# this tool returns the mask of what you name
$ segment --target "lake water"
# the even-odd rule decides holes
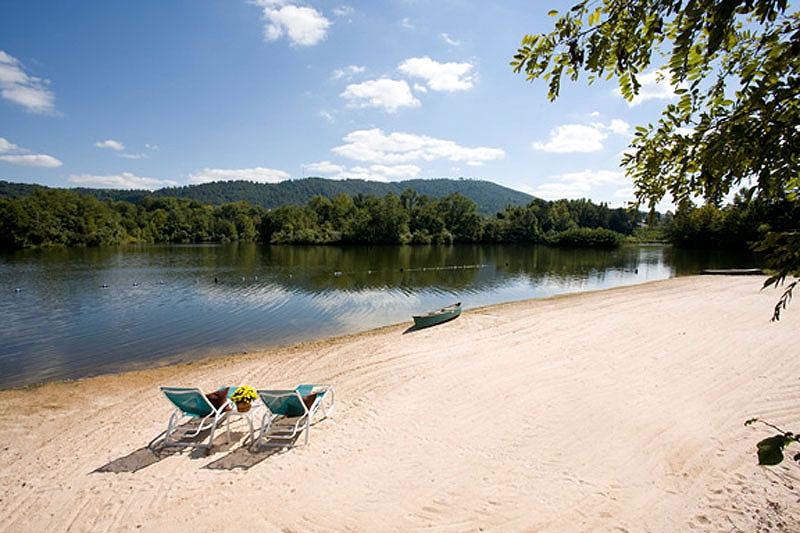
[[[240,245],[163,246],[29,250],[0,254],[0,389],[51,381],[72,379],[181,362],[216,355],[270,348],[362,331],[386,325],[411,322],[411,316],[461,300],[465,310],[492,304],[626,285],[696,273],[705,268],[754,267],[753,256],[679,251],[666,246],[630,246],[611,251],[553,249],[542,246],[487,246],[483,245],[355,247]]]

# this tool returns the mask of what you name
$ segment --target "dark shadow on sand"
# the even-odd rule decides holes
[[[213,448],[205,448],[197,447],[192,443],[202,444],[208,439],[208,431],[204,431],[191,440],[189,444],[164,446],[164,431],[156,437],[146,446],[114,460],[96,469],[91,473],[120,473],[125,472],[134,473],[173,455],[181,455],[188,452],[188,457],[192,459],[201,459],[209,456],[227,452],[235,446],[244,434],[232,430],[230,442],[226,442],[224,430],[221,434],[216,434]]]

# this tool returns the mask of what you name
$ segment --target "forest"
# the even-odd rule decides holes
[[[390,192],[381,197],[373,194],[314,196],[305,206],[289,205],[268,209],[242,201],[214,206],[184,198],[156,198],[147,196],[136,201],[108,200],[66,189],[34,187],[28,195],[0,199],[0,248],[95,246],[147,243],[219,243],[239,241],[279,244],[441,244],[464,243],[524,243],[576,247],[616,247],[646,225],[646,215],[581,199],[549,201],[535,198],[525,206],[509,205],[493,215],[480,214],[475,202],[459,193],[451,193],[437,199],[408,188],[399,195]],[[710,204],[700,207],[685,205],[674,214],[659,215],[655,221],[664,240],[681,247],[745,249],[764,231],[785,227],[798,217],[792,206],[746,200],[739,194],[730,205],[720,207]]]
[[[381,197],[373,194],[336,194],[331,199],[317,194],[305,206],[289,205],[268,209],[242,201],[213,206],[189,199],[145,197],[135,202],[108,200],[66,189],[35,187],[28,195],[0,199],[0,247],[7,249],[59,246],[96,246],[144,243],[262,242],[280,244],[447,244],[459,242],[474,243],[547,243],[557,245],[611,247],[619,245],[625,235],[630,235],[639,222],[623,209],[614,209],[585,200],[562,200],[554,202],[534,199],[526,207],[511,205],[491,216],[480,214],[475,202],[457,192],[436,199],[408,188],[399,195],[390,192]]]

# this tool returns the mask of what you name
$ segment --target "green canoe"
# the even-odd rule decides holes
[[[433,311],[420,315],[414,315],[413,318],[415,327],[422,328],[431,326],[454,319],[460,315],[461,311],[461,302]]]

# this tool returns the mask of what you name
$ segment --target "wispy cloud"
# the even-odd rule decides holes
[[[445,43],[451,46],[455,46],[456,47],[461,46],[461,42],[456,40],[453,38],[447,33],[442,33],[441,36]]]
[[[25,154],[23,155],[0,155],[0,160],[16,165],[27,166],[51,168],[58,167],[62,165],[61,161],[51,156],[43,154]]]
[[[99,148],[112,150],[116,152],[123,152],[126,147],[122,142],[108,138],[107,140],[95,142],[94,146]],[[118,157],[133,160],[148,159],[149,155],[145,153],[139,152],[137,153],[118,153]],[[145,148],[156,153],[159,149],[158,145],[145,144]]]
[[[297,5],[280,0],[256,0],[256,4],[262,7],[265,23],[265,40],[274,41],[286,36],[293,46],[307,47],[315,45],[323,41],[327,35],[327,31],[331,24],[327,18],[315,9],[310,7]]]
[[[40,114],[46,114],[55,112],[54,94],[45,87],[50,84],[49,80],[31,76],[25,73],[24,67],[20,61],[4,51],[0,49],[0,97],[22,106],[29,112]]]
[[[107,139],[104,141],[97,141],[94,145],[98,148],[113,150],[116,152],[122,152],[125,150],[125,146],[122,142],[111,139]],[[147,159],[151,156],[143,153],[139,152],[137,153],[117,153],[118,156],[124,159]],[[145,148],[156,153],[158,151],[158,147],[150,144],[145,144]]]
[[[350,17],[355,11],[351,6],[345,5],[341,5],[333,9],[334,15],[338,17]]]
[[[400,21],[400,26],[408,30],[412,30],[416,28],[407,16]]]
[[[318,113],[320,117],[321,117],[327,122],[331,124],[335,123],[336,121],[335,112],[330,111],[326,110],[322,110]]]
[[[422,103],[414,97],[407,82],[400,80],[394,80],[387,78],[381,78],[347,86],[340,96],[349,102],[347,106],[357,108],[378,108],[393,114],[403,107],[419,107]]]
[[[354,65],[350,65],[346,67],[335,69],[332,74],[330,78],[334,80],[343,79],[351,80],[354,75],[363,73],[366,71],[366,67]]]
[[[12,164],[24,166],[30,166],[46,168],[53,168],[62,166],[63,162],[52,156],[44,154],[32,154],[26,149],[20,147],[4,138],[0,137],[0,161]]]
[[[154,190],[159,188],[179,185],[175,181],[136,176],[135,174],[125,172],[118,174],[99,175],[87,174],[73,175],[68,178],[68,182],[78,185],[99,188],[132,189],[137,189]]]
[[[471,148],[461,146],[452,141],[420,135],[396,132],[387,135],[381,129],[356,130],[344,137],[345,144],[331,149],[334,153],[357,161],[368,162],[378,165],[394,165],[416,161],[431,161],[439,159],[465,163],[472,166],[479,166],[488,161],[502,159],[505,155],[504,151],[496,148],[482,147]]]
[[[460,63],[439,63],[426,56],[406,59],[398,67],[399,71],[409,76],[424,79],[431,90],[438,91],[457,91],[470,89],[473,85],[473,78],[469,74],[473,67],[471,63],[466,62]]]
[[[255,168],[235,169],[216,169],[206,168],[195,172],[188,175],[187,180],[189,184],[195,184],[219,181],[245,180],[266,183],[276,183],[292,178],[287,172],[261,167],[253,167]]]
[[[100,148],[105,148],[117,151],[123,151],[125,148],[124,144],[116,140],[108,139],[109,140],[95,142],[94,146]]]

